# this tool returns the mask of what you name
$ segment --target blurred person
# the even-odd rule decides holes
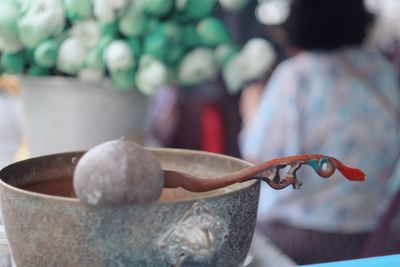
[[[241,102],[244,124],[239,141],[243,158],[256,163],[283,156],[308,153],[320,153],[335,157],[350,165],[360,168],[367,174],[367,181],[360,183],[346,181],[339,173],[326,180],[322,179],[309,168],[302,168],[297,175],[304,183],[300,190],[287,189],[280,191],[273,190],[264,185],[261,190],[258,228],[298,264],[306,264],[355,258],[359,256],[367,239],[390,200],[389,181],[399,156],[400,141],[399,130],[400,95],[395,70],[379,52],[364,46],[364,41],[375,17],[366,10],[362,0],[292,0],[289,16],[284,24],[292,50],[296,55],[278,65],[263,91],[259,85],[243,91]]]
[[[373,29],[372,30],[368,39],[368,45],[374,47],[378,48],[389,60],[394,66],[400,81],[400,34],[399,29],[400,25],[400,21],[398,14],[400,11],[400,1],[396,0],[369,0],[366,2],[368,7],[376,13],[376,17]]]

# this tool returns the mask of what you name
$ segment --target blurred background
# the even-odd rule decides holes
[[[286,57],[284,34],[279,27],[288,12],[288,1],[208,1],[204,3],[193,1],[168,1],[168,5],[155,0],[141,8],[139,1],[40,1],[4,1],[3,6],[1,37],[2,69],[3,74],[2,83],[3,92],[12,92],[16,102],[22,102],[24,114],[19,115],[19,128],[24,124],[24,137],[29,147],[29,154],[34,156],[58,151],[84,149],[118,136],[127,135],[143,144],[213,151],[239,157],[237,137],[242,125],[238,107],[241,89],[248,83],[259,81],[265,82],[274,66]],[[88,89],[84,87],[102,87],[102,90]],[[95,130],[106,123],[105,129]],[[252,62],[255,58],[263,59],[258,62]],[[104,136],[93,137],[97,132]],[[116,113],[107,115],[111,109]]]
[[[366,0],[364,8],[371,16],[366,32],[356,41],[340,33],[357,24],[357,4],[364,1],[327,1],[325,6],[319,6],[312,0],[8,0],[1,0],[0,6],[0,169],[18,160],[49,154],[88,149],[103,142],[124,136],[145,146],[168,147],[208,151],[245,159],[256,163],[280,156],[305,153],[322,153],[343,158],[350,164],[365,167],[371,182],[366,188],[352,188],[337,184],[305,187],[304,195],[285,195],[280,199],[274,198],[271,189],[263,188],[260,201],[259,230],[294,263],[302,264],[394,254],[400,251],[397,208],[400,200],[398,189],[400,184],[398,158],[400,152],[398,130],[400,104],[398,86],[400,71],[400,2],[396,0]],[[334,239],[349,244],[349,254],[306,256],[308,252],[286,247],[292,237],[302,243],[310,238],[318,241],[309,245],[308,250],[314,251]],[[322,34],[313,37],[303,34],[311,20],[296,18],[307,12],[321,22]],[[352,51],[344,65],[335,61],[347,47]],[[321,211],[332,210],[320,204],[335,202],[340,199],[330,215]],[[320,96],[314,89],[342,92],[337,94]],[[311,12],[314,8],[329,15],[327,20]],[[330,107],[329,111],[310,110],[315,105]],[[354,80],[361,81],[360,89],[353,92]],[[282,203],[290,215],[277,211]],[[368,92],[372,90],[383,92],[384,98]],[[358,213],[364,207],[371,208],[371,212]],[[280,244],[271,232],[279,233]],[[305,80],[295,80],[299,72]],[[329,141],[315,141],[322,136]],[[349,127],[340,128],[342,121]],[[317,118],[326,123],[318,125]],[[358,45],[361,52],[353,51]],[[318,220],[324,216],[328,222]]]

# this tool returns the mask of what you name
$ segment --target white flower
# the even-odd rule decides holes
[[[78,39],[73,37],[68,37],[61,45],[59,51],[57,62],[57,68],[61,71],[67,74],[73,75],[77,74],[84,64],[88,51],[82,43]]]
[[[1,0],[0,3],[0,51],[6,52],[13,53],[17,52],[23,49],[23,46],[19,39],[18,34],[17,28],[18,12],[18,7],[16,3],[12,0]]]
[[[136,76],[136,83],[138,90],[144,94],[149,95],[157,89],[162,86],[168,84],[169,79],[169,75],[167,67],[160,61],[148,55],[144,55],[140,60],[139,68],[138,72]]]
[[[86,20],[84,21],[79,21],[74,24],[73,27],[71,31],[71,35],[76,38],[84,45],[90,48],[96,46],[99,41],[101,36],[100,29],[98,23],[94,20]]]
[[[242,62],[241,57],[237,54],[223,67],[222,74],[228,93],[232,94],[236,94],[241,88],[244,83],[244,79],[242,75]]]
[[[104,22],[109,23],[115,21],[117,18],[117,14],[118,12],[123,10],[130,2],[127,0],[93,0],[94,10],[94,14],[96,18]]]
[[[108,0],[94,0],[93,4],[94,6],[94,14],[96,18],[104,22],[113,22],[116,18],[116,16],[114,12],[112,3]]]
[[[198,84],[204,81],[209,81],[215,79],[218,73],[217,63],[215,59],[213,50],[205,48],[198,48],[189,52],[183,59],[179,67],[178,74],[178,78],[181,83],[185,86],[189,86]]]
[[[245,80],[249,80],[261,78],[269,70],[276,59],[275,51],[271,44],[268,41],[261,38],[254,38],[247,41],[247,42],[240,52],[240,56],[243,64],[242,70],[242,74]]]
[[[119,40],[115,41],[112,41],[107,47],[104,53],[104,60],[107,67],[110,71],[122,70],[131,68],[135,65],[135,61],[132,53],[128,45],[125,41]]]
[[[114,10],[121,10],[127,6],[127,3],[128,5],[130,1],[128,0],[111,0],[112,5]]]
[[[31,6],[33,1],[31,0],[10,0],[18,4],[20,14],[23,14],[29,10],[30,6]]]
[[[236,55],[223,67],[223,77],[229,93],[237,93],[241,88],[245,82],[260,79],[263,77],[272,66],[276,59],[275,51],[269,42],[260,38],[253,38],[248,41],[237,55]]]
[[[23,14],[18,23],[19,33],[21,41],[28,47],[34,47],[40,42],[46,39],[51,36],[56,34],[62,31],[65,23],[64,12],[62,4],[60,0],[37,0],[32,2],[25,14]]]

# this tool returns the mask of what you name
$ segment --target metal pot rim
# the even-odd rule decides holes
[[[83,151],[77,151],[75,152],[71,152],[47,155],[31,158],[13,163],[0,170],[0,186],[7,190],[15,193],[33,197],[55,201],[59,201],[78,204],[80,203],[77,198],[73,198],[51,195],[28,191],[9,184],[10,183],[5,182],[2,174],[10,168],[16,168],[18,165],[36,160],[42,159],[47,157],[64,156],[71,155],[71,157],[85,152]],[[163,204],[178,202],[191,202],[197,200],[203,200],[227,196],[246,190],[259,181],[255,180],[251,180],[240,184],[236,184],[226,187],[231,189],[231,191],[225,192],[220,192],[213,194],[202,196],[195,196],[182,199],[161,201],[156,202],[154,203]],[[166,148],[145,148],[152,152],[160,153],[164,152],[190,155],[192,154],[203,155],[216,158],[225,159],[229,161],[238,163],[243,165],[252,166],[253,164],[237,158],[225,155],[209,152],[186,149]]]

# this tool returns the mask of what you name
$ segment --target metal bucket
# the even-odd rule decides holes
[[[27,77],[23,76],[19,79],[22,91],[22,98],[26,132],[30,155],[35,156],[88,149],[100,143],[125,136],[132,136],[135,141],[140,142],[144,139],[146,132],[146,124],[148,104],[148,98],[135,90],[125,92],[119,91],[112,86],[110,80],[106,79],[100,82],[89,82],[81,81],[75,78],[55,77]]]
[[[86,206],[73,197],[68,197],[73,191],[71,178],[76,162],[83,153],[66,153],[30,159],[13,164],[0,171],[0,196],[2,213],[11,252],[17,266],[31,267],[44,266],[79,266],[83,267],[122,266],[213,266],[226,267],[238,266],[243,263],[249,250],[255,226],[260,185],[258,181],[251,181],[204,193],[194,193],[179,189],[164,189],[162,196],[158,202],[143,206],[128,205],[111,208],[103,208]],[[153,149],[152,151],[159,159],[163,168],[183,171],[204,177],[225,174],[247,167],[251,164],[231,157],[197,151],[168,149]],[[45,183],[38,187],[39,183]]]

